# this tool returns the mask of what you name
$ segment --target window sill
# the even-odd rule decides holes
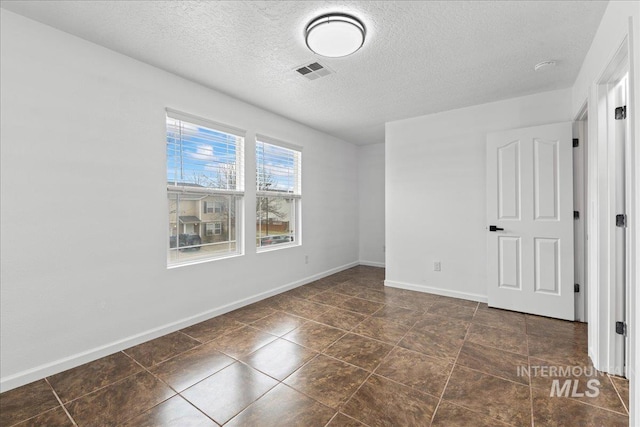
[[[257,247],[256,250],[257,253],[271,252],[276,251],[281,249],[294,248],[302,246],[300,243],[293,243],[291,244],[269,245],[270,246],[262,247]]]
[[[167,265],[168,270],[182,267],[200,264],[222,260],[240,257],[244,255],[244,253],[235,253],[231,254],[223,255],[220,256],[201,259],[190,261],[186,261]]]

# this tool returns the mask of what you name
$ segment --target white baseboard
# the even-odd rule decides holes
[[[486,303],[488,300],[487,296],[478,294],[457,291],[439,288],[423,285],[419,285],[401,282],[385,280],[385,286],[415,291],[462,299]]]
[[[29,383],[64,371],[98,359],[142,343],[176,331],[264,299],[356,266],[360,264],[356,261],[290,283],[253,296],[242,299],[172,323],[168,324],[95,348],[44,364],[0,379],[0,392],[4,392]]]
[[[385,263],[383,262],[368,261],[364,260],[360,260],[359,263],[361,265],[375,267],[385,268]]]

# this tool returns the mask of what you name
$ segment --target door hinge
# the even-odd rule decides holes
[[[626,119],[626,106],[623,106],[615,108],[615,119],[617,120],[621,120]]]
[[[579,216],[579,211],[573,211],[573,218],[575,219],[579,219],[580,215]]]
[[[615,325],[615,330],[617,334],[622,335],[626,335],[626,323],[619,321],[617,321]]]
[[[574,284],[574,291],[575,293],[579,293],[580,291],[580,285],[578,284]]]
[[[573,138],[573,147],[579,147],[579,139],[575,138]]]
[[[616,226],[619,227],[626,227],[627,225],[627,218],[626,214],[620,214],[616,215]]]

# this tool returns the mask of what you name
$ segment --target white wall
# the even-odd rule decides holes
[[[385,159],[386,187],[386,276],[388,285],[420,290],[486,302],[486,248],[485,155],[486,133],[491,132],[570,120],[571,90],[565,89],[480,105],[388,123],[386,127],[386,155]],[[442,272],[433,272],[433,261],[441,261]]]
[[[627,101],[628,119],[632,138],[627,142],[630,150],[627,154],[631,173],[627,195],[635,195],[635,199],[628,207],[628,220],[627,237],[631,240],[627,276],[630,292],[628,296],[629,312],[628,324],[629,338],[629,357],[627,369],[630,382],[630,426],[640,425],[640,395],[638,387],[636,370],[640,363],[640,352],[638,348],[638,332],[640,328],[640,317],[636,314],[640,301],[638,263],[638,247],[640,240],[640,213],[638,195],[640,191],[640,151],[637,146],[640,139],[640,127],[638,121],[640,106],[640,54],[640,2],[612,1],[608,6],[572,89],[572,111],[574,118],[587,103],[589,124],[588,135],[588,197],[590,203],[588,213],[589,238],[588,243],[589,323],[589,353],[597,369],[607,370],[611,368],[609,346],[613,332],[611,321],[610,300],[612,293],[611,271],[608,264],[609,254],[609,232],[613,220],[609,213],[609,192],[608,143],[601,133],[604,127],[598,109],[598,82],[625,40],[629,43],[628,50],[630,62],[630,97]]]
[[[3,10],[1,14],[1,297],[1,382],[3,391],[110,353],[265,296],[284,285],[295,286],[311,278],[358,262],[357,147],[57,30]],[[246,252],[244,256],[167,270],[166,264],[167,224],[165,161],[165,107],[172,108],[247,130],[246,149],[247,180],[245,230]],[[258,254],[254,250],[255,211],[252,207],[255,193],[254,136],[256,132],[303,146],[303,246]]]
[[[375,144],[358,147],[358,178],[359,200],[359,232],[360,238],[359,245],[360,263],[367,265],[383,267],[385,263],[385,255],[384,251],[385,239],[385,171],[384,144]]]

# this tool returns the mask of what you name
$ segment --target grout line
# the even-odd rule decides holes
[[[142,371],[136,371],[136,372],[121,378],[117,380],[88,392],[74,398],[65,403],[65,405],[100,391],[115,384],[119,383],[125,380],[130,377],[140,373]],[[118,352],[119,353],[123,353],[127,357],[132,359],[135,363],[139,365],[139,363],[131,358],[132,357],[122,351]]]
[[[610,375],[606,374],[605,374],[609,379],[610,383],[612,384],[615,391],[623,406],[627,412],[628,415],[629,413],[629,408],[628,408],[619,391],[618,388]]]
[[[60,404],[67,416],[71,421],[73,425],[77,427],[77,424],[65,406],[62,402],[58,394],[50,383],[48,379],[48,378],[45,377],[44,379],[51,389],[55,397]]]
[[[360,385],[344,402],[341,407],[345,405],[355,396],[365,383],[366,383],[379,367],[389,356],[395,349],[399,345],[395,344],[389,352],[380,362],[370,373]],[[398,343],[402,341],[407,334],[413,329],[412,325],[398,341]],[[369,317],[369,318],[373,317],[374,311]],[[385,307],[383,306],[379,310]],[[359,419],[358,421],[362,422]]]
[[[459,356],[470,332],[471,328],[471,323],[469,322],[462,344],[455,358],[450,372],[444,387],[440,395],[439,400],[432,414],[431,421],[432,424],[434,420],[440,405],[443,399],[444,394],[446,390],[451,379],[453,373],[456,367]],[[474,318],[479,306],[479,305],[477,303],[474,313]]]
[[[131,356],[125,353],[126,356],[130,358],[133,362],[137,364],[145,371],[152,376],[157,380],[164,384],[172,390],[175,394],[148,408],[147,408],[141,412],[134,415],[132,417],[122,421],[124,423],[142,414],[151,410],[173,398],[179,395],[179,397],[202,413],[216,424],[215,421],[191,402],[182,396],[179,391],[162,379],[149,370],[149,369],[141,364]],[[211,376],[212,376],[231,365],[230,364],[201,380],[188,387],[188,388],[203,381]],[[158,365],[157,364],[151,367]]]
[[[530,406],[531,426],[535,427],[535,421],[533,399],[533,390],[534,392],[533,381],[531,375],[531,359],[529,345],[529,336],[526,332],[527,328],[526,317],[525,315],[525,342],[527,349],[527,358],[529,381]]]

